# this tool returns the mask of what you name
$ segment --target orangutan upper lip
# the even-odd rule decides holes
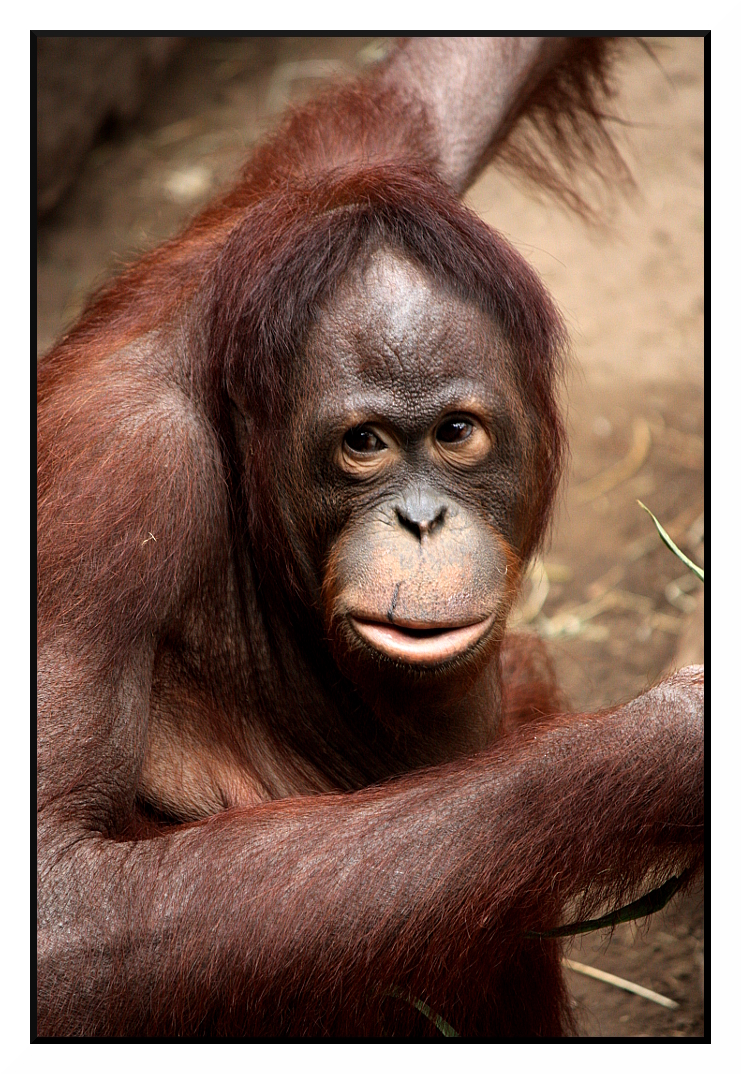
[[[353,616],[349,617],[354,629],[364,640],[386,655],[403,662],[424,666],[431,666],[450,659],[466,651],[487,632],[494,619],[493,613],[485,619],[461,625],[446,623],[438,624],[371,620]]]

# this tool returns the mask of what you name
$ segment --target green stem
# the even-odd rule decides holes
[[[653,521],[662,540],[673,553],[704,583],[704,570],[691,561],[675,544],[650,510],[638,499],[638,505],[649,514]]]

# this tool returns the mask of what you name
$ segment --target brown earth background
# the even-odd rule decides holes
[[[638,46],[629,47],[617,69],[614,111],[630,125],[616,126],[617,138],[635,181],[635,190],[604,199],[600,225],[588,224],[492,166],[465,199],[538,269],[565,314],[573,338],[574,362],[567,382],[572,464],[548,552],[529,578],[515,621],[547,638],[564,691],[573,709],[592,710],[632,698],[673,666],[703,660],[703,599],[700,585],[661,543],[636,499],[646,502],[685,552],[702,565],[704,548],[704,44],[701,38],[652,39],[653,58]],[[132,126],[106,131],[86,158],[72,191],[37,227],[38,353],[42,355],[79,312],[86,295],[127,260],[171,234],[233,176],[251,146],[275,124],[285,107],[316,91],[324,78],[353,74],[384,51],[383,38],[193,38],[175,58]],[[566,955],[652,989],[679,1003],[673,1010],[569,970],[567,975],[584,1035],[696,1037],[704,1034],[704,896],[698,889],[641,926],[625,925],[572,943]]]

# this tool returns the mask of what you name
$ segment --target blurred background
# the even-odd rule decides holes
[[[635,180],[635,190],[601,197],[599,223],[588,224],[493,165],[478,180],[465,199],[490,225],[501,231],[540,273],[565,314],[575,351],[567,391],[572,460],[548,552],[533,566],[512,624],[545,637],[571,708],[591,711],[635,696],[672,667],[703,660],[704,606],[701,585],[664,546],[636,499],[647,504],[690,559],[704,564],[704,45],[700,37],[650,40],[652,53],[630,44],[616,70],[615,135]],[[231,179],[255,142],[273,127],[285,109],[317,91],[327,79],[353,76],[394,47],[390,38],[96,38],[37,39],[37,352],[41,356],[75,319],[90,291],[132,258],[173,233]],[[600,932],[573,944],[566,954],[660,992],[680,1004],[673,1010],[569,971],[569,980],[583,1034],[619,1036],[695,1036],[704,1033],[704,964],[703,891],[694,892],[652,919],[649,926],[621,925],[611,938]]]

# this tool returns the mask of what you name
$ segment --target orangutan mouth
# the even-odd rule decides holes
[[[487,633],[494,620],[494,613],[483,620],[472,623],[458,624],[445,623],[432,626],[428,623],[400,622],[389,622],[364,619],[350,616],[350,623],[357,634],[376,650],[397,661],[415,665],[431,667],[447,661],[467,651]]]

